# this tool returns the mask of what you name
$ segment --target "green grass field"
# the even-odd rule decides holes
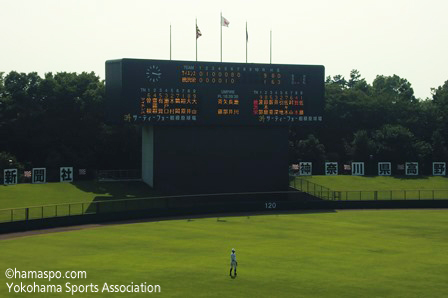
[[[94,210],[95,206],[92,202],[116,199],[128,199],[153,196],[158,194],[142,182],[109,182],[82,181],[74,183],[22,184],[11,186],[0,186],[0,222],[22,220],[26,217],[26,207],[33,207],[29,209],[29,218],[33,219],[45,217],[50,217],[80,214]],[[307,191],[320,197],[333,199],[334,195],[343,200],[370,200],[377,199],[381,200],[400,199],[448,199],[448,177],[430,177],[408,178],[384,177],[334,176],[310,176],[308,177],[297,177],[295,181],[298,188],[301,179],[324,186],[339,193],[331,193],[310,187]],[[127,208],[141,208],[143,203],[150,207],[163,202],[151,201],[140,202],[128,203]],[[125,207],[117,204],[103,207],[119,208]],[[69,203],[78,203],[80,204],[62,205],[57,206],[54,204],[66,204]],[[51,205],[44,207],[34,208],[33,206]],[[14,210],[2,210],[9,208],[22,208]],[[294,187],[294,180],[290,183]]]
[[[319,188],[315,188],[311,183],[308,187],[305,183],[300,184],[300,180],[311,182],[337,192],[341,199],[364,200],[371,200],[375,199],[374,191],[377,191],[376,198],[385,200],[396,199],[400,200],[407,199],[448,199],[448,177],[420,177],[414,178],[375,176],[377,177],[340,175],[338,175],[340,176],[306,176],[296,177],[295,181],[291,181],[291,186],[298,188],[302,187],[306,191],[312,192],[316,191],[319,192]],[[324,191],[323,196],[327,194]]]
[[[52,295],[59,297],[144,297],[151,295],[158,297],[352,297],[426,297],[437,298],[448,297],[448,210],[407,210],[403,211],[348,211],[325,213],[314,213],[180,220],[114,225],[84,230],[35,235],[19,238],[0,240],[0,262],[2,269],[15,268],[21,270],[82,270],[87,272],[87,278],[74,280],[31,280],[7,279],[2,273],[0,291],[0,297],[51,297],[47,294],[9,294],[6,282],[30,284],[59,284],[66,291],[65,282],[77,285],[98,284],[100,293],[78,294],[72,296],[68,293]],[[161,294],[113,294],[101,293],[102,288],[104,283],[122,285],[146,283],[161,286]],[[229,256],[231,247],[236,247],[238,262],[238,277],[234,279],[229,278]]]
[[[327,187],[333,190],[342,191],[357,191],[364,190],[369,191],[380,190],[401,190],[424,189],[430,190],[435,189],[441,189],[448,190],[448,178],[439,176],[411,178],[379,176],[372,177],[358,176],[340,175],[338,176],[302,176],[302,178],[314,183]]]
[[[142,182],[108,182],[86,181],[78,181],[80,182],[68,183],[25,184],[20,184],[9,186],[0,186],[0,209],[36,206],[51,204],[59,204],[75,202],[90,202],[96,200],[102,200],[119,199],[134,198],[151,196],[155,193],[152,189]]]
[[[31,219],[36,218],[49,217],[80,214],[88,212],[92,202],[123,199],[129,199],[154,196],[156,192],[142,182],[108,182],[86,181],[71,183],[24,184],[20,184],[11,186],[0,186],[0,222],[15,220],[23,220],[25,217],[25,207],[31,207],[29,216]],[[1,209],[22,208],[14,210],[3,210]],[[33,207],[47,205],[41,208]],[[67,203],[80,203],[69,205]],[[57,206],[54,204],[67,204]]]

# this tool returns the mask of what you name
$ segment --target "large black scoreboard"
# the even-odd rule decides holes
[[[319,65],[292,65],[236,63],[199,62],[130,59],[106,61],[106,95],[108,99],[109,121],[116,123],[129,123],[153,125],[297,125],[308,123],[318,123],[323,121],[324,97],[324,67]]]

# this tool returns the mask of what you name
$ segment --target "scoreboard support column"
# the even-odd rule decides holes
[[[151,187],[154,187],[154,126],[143,126],[142,129],[142,180]]]
[[[142,157],[142,175],[144,182],[165,194],[197,194],[243,192],[282,191],[288,189],[288,127],[243,127],[201,126],[197,127],[161,126],[143,128]]]

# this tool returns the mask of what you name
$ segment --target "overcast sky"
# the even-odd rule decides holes
[[[398,75],[410,81],[418,98],[430,97],[430,88],[442,85],[448,78],[448,0],[428,0],[422,1],[406,0],[309,0],[305,1],[265,0],[187,1],[123,0],[0,0],[0,71],[38,72],[42,77],[45,72],[72,72],[93,71],[104,79],[105,60],[123,58],[169,59],[169,27],[172,23],[172,60],[195,60],[195,17],[202,34],[198,41],[198,61],[220,61],[220,11],[230,23],[229,28],[223,28],[223,62],[245,62],[246,33],[245,26],[247,20],[249,37],[248,49],[249,63],[269,63],[269,30],[273,31],[272,62],[282,64],[320,64],[326,66],[326,75],[341,74],[348,78],[351,69],[358,69],[370,84],[377,75]]]

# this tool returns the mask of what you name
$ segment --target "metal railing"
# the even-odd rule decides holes
[[[314,183],[302,178],[295,177],[290,182],[290,186],[301,191],[324,200],[340,200],[353,201],[376,200],[444,200],[448,199],[448,189],[439,189],[435,190],[421,189],[391,190],[354,191],[350,191],[332,190],[327,187]]]
[[[219,210],[220,206],[231,205],[233,210],[240,205],[242,206],[256,202],[258,207],[263,206],[267,209],[276,208],[277,203],[284,202],[293,202],[298,197],[297,203],[303,201],[303,192],[324,200],[343,201],[393,200],[448,200],[448,190],[398,190],[376,191],[336,191],[301,178],[290,180],[290,186],[300,191],[236,193],[168,196],[111,200],[67,203],[17,208],[0,209],[0,223],[72,216],[102,214],[118,212],[148,212],[158,215],[160,210],[170,211],[174,209],[193,208],[207,212],[211,210]]]
[[[195,207],[207,211],[209,207],[212,209],[216,207],[234,202],[241,204],[256,202],[264,206],[264,198],[268,202],[277,201],[271,197],[280,199],[288,196],[301,195],[301,192],[295,191],[282,191],[278,192],[260,192],[238,193],[205,194],[193,195],[161,196],[157,197],[135,198],[110,200],[56,204],[18,208],[0,209],[0,223],[32,220],[39,219],[81,215],[100,214],[119,212],[148,211],[156,214],[160,210],[169,210]]]
[[[77,202],[75,203],[71,203],[57,204],[37,206],[18,208],[0,209],[0,222],[8,222],[28,220],[37,219],[57,217],[78,215],[91,214],[96,213],[96,210],[92,210],[92,203],[94,206],[95,202]]]
[[[332,192],[333,191],[324,186],[308,181],[308,180],[292,176],[290,180],[290,187],[292,187],[301,191],[322,199],[329,199],[333,197]]]

